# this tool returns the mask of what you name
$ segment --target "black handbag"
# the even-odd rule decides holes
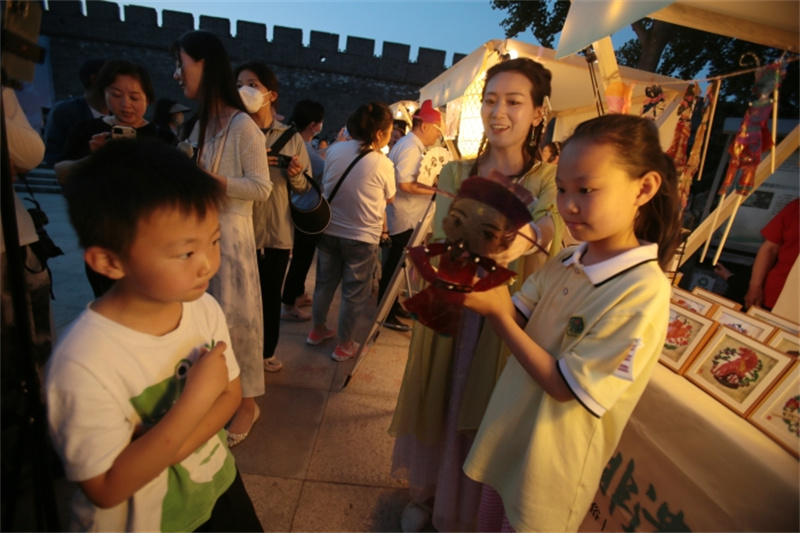
[[[305,193],[301,194],[293,193],[290,189],[290,209],[295,227],[308,234],[316,234],[324,232],[331,220],[331,210],[330,205],[344,180],[356,164],[372,150],[368,150],[359,154],[350,164],[344,172],[327,199],[322,195],[321,186],[304,172],[305,177],[311,184],[311,188]]]
[[[287,181],[287,187],[289,194],[289,207],[293,223],[296,229],[311,235],[322,233],[329,226],[331,219],[331,211],[328,200],[324,198],[320,185],[304,171],[304,176],[309,182],[311,186],[305,193],[297,193],[291,190]],[[294,127],[290,127],[276,140],[270,148],[270,152],[276,154],[281,150],[292,136],[297,133]]]
[[[309,190],[304,193],[299,194],[289,190],[289,205],[292,218],[295,228],[307,234],[315,235],[325,231],[330,223],[331,219],[331,209],[328,201],[323,195],[320,185],[304,171],[304,176],[309,182],[311,186]]]

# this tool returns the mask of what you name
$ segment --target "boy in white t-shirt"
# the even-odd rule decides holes
[[[60,341],[48,364],[45,387],[51,436],[70,480],[76,481],[81,489],[73,500],[71,530],[182,531],[262,531],[227,445],[224,428],[242,399],[238,367],[232,351],[224,315],[216,301],[204,291],[220,265],[218,212],[225,193],[220,183],[175,149],[157,142],[116,140],[99,149],[73,173],[65,188],[71,221],[78,235],[87,265],[116,282],[106,294],[89,304]]]

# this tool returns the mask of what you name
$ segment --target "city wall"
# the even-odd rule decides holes
[[[230,19],[200,15],[199,29],[211,31],[222,39],[234,65],[249,60],[261,60],[273,68],[280,82],[279,112],[288,116],[297,100],[309,98],[322,102],[326,109],[324,136],[332,137],[345,122],[347,117],[359,104],[373,100],[381,100],[389,104],[403,99],[416,100],[420,88],[444,71],[446,52],[420,47],[416,61],[410,61],[410,45],[384,42],[380,56],[375,55],[375,40],[347,36],[345,50],[338,50],[339,34],[311,31],[308,46],[304,45],[302,29],[277,26],[272,27],[272,40],[267,40],[267,24],[237,20],[234,38]],[[83,90],[77,75],[80,64],[86,59],[95,57],[129,59],[143,65],[151,75],[158,98],[173,98],[195,109],[197,104],[186,100],[172,76],[175,64],[168,51],[171,43],[186,31],[195,29],[194,15],[164,9],[160,26],[155,8],[90,0],[86,2],[86,16],[82,12],[81,3],[74,0],[51,1],[42,18],[41,34],[49,39],[49,62],[51,66],[55,101],[81,94]],[[455,53],[453,63],[465,56]]]

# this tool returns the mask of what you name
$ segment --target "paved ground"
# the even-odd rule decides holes
[[[398,531],[400,514],[407,500],[405,484],[391,478],[390,470],[393,440],[387,433],[405,365],[410,334],[384,329],[345,389],[343,385],[355,362],[337,363],[328,356],[334,347],[333,340],[314,347],[304,343],[310,324],[283,322],[277,354],[284,361],[285,369],[275,374],[266,373],[267,394],[257,399],[262,414],[248,439],[232,450],[265,531]],[[68,219],[62,195],[37,193],[37,198],[50,219],[47,231],[66,254],[51,261],[54,292],[53,310],[56,327],[59,334],[91,299],[91,291],[83,270],[82,255]],[[68,499],[75,488],[60,478],[56,483],[62,527],[66,527]],[[14,526],[17,531],[35,528],[33,522]],[[338,295],[330,314],[333,325],[338,309]],[[372,322],[366,316],[361,327],[365,335]],[[313,267],[307,289],[313,289]]]

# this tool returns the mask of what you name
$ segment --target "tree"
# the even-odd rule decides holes
[[[781,57],[782,51],[726,37],[651,19],[645,18],[630,25],[637,37],[622,44],[616,51],[618,64],[683,79],[693,79],[702,73],[703,77],[719,76],[746,69],[738,64],[746,52],[753,52],[763,66]],[[520,1],[504,0],[492,0],[493,9],[508,11],[508,15],[501,23],[507,37],[514,37],[529,29],[540,44],[553,49],[555,36],[562,30],[571,3],[565,0]],[[778,114],[783,117],[798,117],[799,90],[797,62],[792,62],[782,87]],[[720,92],[720,101],[743,106],[752,99],[753,77],[744,75],[724,79]]]

